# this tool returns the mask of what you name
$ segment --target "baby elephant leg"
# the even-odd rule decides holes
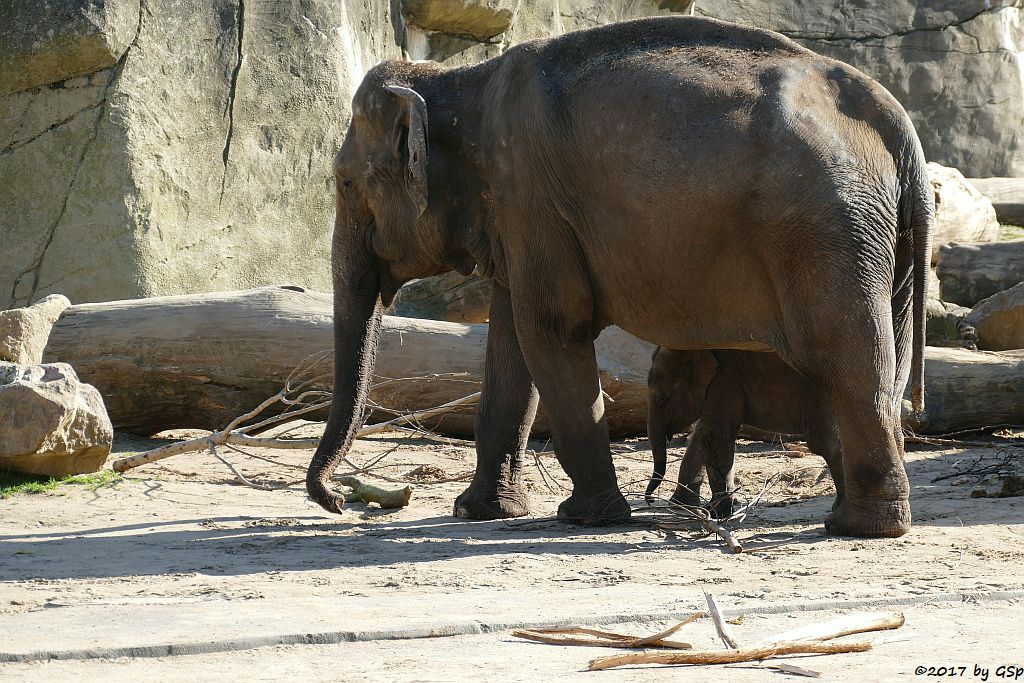
[[[844,498],[845,488],[842,452],[838,427],[833,418],[811,426],[807,435],[808,446],[812,452],[823,457],[832,477],[836,490],[836,498],[833,505],[833,511],[837,508]]]
[[[698,421],[693,431],[689,437],[687,447],[680,465],[677,487],[671,498],[671,503],[696,507],[701,506],[700,491],[704,481],[704,472],[706,459],[705,452],[706,444],[700,436],[702,432],[702,421]]]
[[[709,509],[716,518],[723,519],[732,515],[735,507],[734,493],[736,488],[734,476],[735,444],[739,429],[739,423],[720,422],[705,435],[706,468],[712,496]]]

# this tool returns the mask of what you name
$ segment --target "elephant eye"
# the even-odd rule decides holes
[[[342,185],[346,188],[350,188],[353,186],[353,182],[351,179],[347,178],[342,181]]]

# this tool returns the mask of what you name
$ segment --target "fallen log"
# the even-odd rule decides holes
[[[290,286],[275,286],[249,290],[76,305],[67,309],[55,324],[44,353],[48,363],[56,359],[71,364],[82,379],[100,389],[115,427],[148,435],[172,428],[219,429],[278,392],[291,371],[306,357],[333,347],[331,296]],[[473,325],[385,316],[371,401],[392,411],[405,413],[444,404],[480,390],[486,345],[487,324]],[[644,433],[646,426],[646,379],[651,347],[614,328],[602,334],[598,347],[609,427],[615,436]],[[447,434],[472,435],[475,407],[468,405],[423,423]],[[394,412],[375,411],[368,420],[379,422],[394,418]],[[535,434],[547,434],[546,420],[541,413],[535,426]],[[330,389],[330,363],[326,364],[325,389]],[[309,415],[309,419],[325,419],[323,412]]]
[[[925,423],[914,428],[921,434],[938,434],[1005,424],[1024,424],[1024,350],[996,352],[974,351],[952,348],[926,347]]]
[[[476,274],[465,276],[455,272],[444,274],[411,282],[400,289],[391,311],[394,315],[405,317],[467,323],[479,323],[488,321],[491,283]]]
[[[82,380],[100,389],[115,428],[150,434],[177,427],[219,430],[279,391],[290,372],[305,358],[333,346],[331,296],[292,287],[266,287],[252,290],[78,305],[68,308],[54,326],[44,356],[46,362],[64,361],[72,365]],[[371,400],[391,410],[378,410],[369,416],[369,422],[384,422],[395,417],[394,412],[409,413],[459,400],[479,390],[486,346],[487,324],[463,324],[385,316]],[[928,347],[926,355],[926,404],[928,421],[920,433],[940,433],[1004,423],[1024,424],[1024,352],[987,353]],[[610,433],[617,437],[646,433],[646,376],[650,366],[651,346],[612,326],[603,332],[596,343]],[[449,435],[472,435],[475,407],[468,404],[421,421],[426,426]],[[542,408],[533,434],[544,435],[549,429]],[[325,363],[324,390],[330,390],[330,362]],[[309,413],[309,419],[324,419],[324,411]]]
[[[995,210],[998,221],[1003,224],[1024,225],[1024,179],[1020,178],[998,177],[990,178],[968,178],[967,181],[990,200]]]
[[[968,307],[972,307],[980,301],[1024,281],[1024,239],[989,243],[951,243],[940,246],[936,271],[940,281],[940,299]]]

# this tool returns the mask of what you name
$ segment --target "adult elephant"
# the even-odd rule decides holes
[[[573,482],[572,495],[559,506],[559,517],[584,524],[625,521],[631,512],[616,483],[592,341],[610,323],[666,348],[771,350],[826,389],[833,400],[843,446],[847,494],[825,523],[830,533],[898,537],[912,524],[898,419],[900,399],[912,367],[914,408],[923,409],[924,284],[933,201],[919,141],[905,111],[881,86],[847,65],[817,55],[774,33],[696,17],[629,21],[517,46],[481,65],[449,70],[430,63],[384,62],[368,72],[354,98],[352,123],[334,163],[337,199],[333,252],[336,345],[334,399],[325,433],[308,469],[307,491],[325,509],[339,512],[344,499],[328,487],[329,477],[351,445],[366,398],[383,310],[404,282],[449,271],[480,271],[494,282],[483,392],[477,415],[477,469],[471,484],[455,501],[456,517],[484,519],[525,515],[530,508],[522,482],[523,453],[540,396],[551,419],[556,457]]]

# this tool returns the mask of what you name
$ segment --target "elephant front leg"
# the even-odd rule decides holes
[[[538,405],[538,394],[526,365],[515,333],[509,291],[494,283],[490,306],[490,323],[485,363],[485,376],[476,418],[477,467],[471,484],[455,501],[453,515],[459,518],[483,520],[524,516],[530,513],[529,499],[522,482],[522,465],[525,450]]]
[[[618,487],[610,452],[609,437],[592,337],[588,334],[567,335],[565,339],[555,339],[549,330],[539,329],[528,323],[522,324],[516,319],[526,358],[552,428],[552,440],[559,463],[573,482],[572,495],[560,504],[557,517],[566,522],[587,525],[609,525],[629,521],[631,510]]]

